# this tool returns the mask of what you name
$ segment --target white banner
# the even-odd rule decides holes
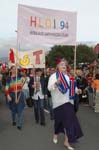
[[[30,51],[18,51],[14,49],[12,49],[14,56],[13,57],[15,61],[15,62],[12,62],[11,58],[13,58],[9,56],[9,61],[10,63],[9,64],[10,66],[16,63],[17,60],[17,62],[18,66],[24,68],[34,68],[32,67],[37,68],[45,68],[45,51],[42,49]]]
[[[23,44],[27,43],[32,44],[44,44],[63,45],[75,45],[76,43],[76,28],[77,16],[76,12],[70,12],[54,10],[47,9],[41,8],[31,7],[23,5],[19,5],[18,8],[18,42]]]

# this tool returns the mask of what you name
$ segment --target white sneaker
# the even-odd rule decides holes
[[[70,150],[74,150],[74,148],[73,147],[64,145],[66,149]]]
[[[74,148],[70,146],[66,148],[69,150],[74,150]]]
[[[45,112],[49,114],[50,112],[46,109],[44,109],[44,113]]]
[[[55,138],[53,138],[53,143],[56,144],[58,143],[58,140]]]

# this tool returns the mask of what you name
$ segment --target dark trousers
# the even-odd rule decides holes
[[[19,102],[17,105],[15,102],[15,93],[10,93],[10,95],[12,99],[12,101],[8,103],[9,109],[11,110],[12,122],[16,122],[16,114],[18,117],[18,126],[21,127],[22,127],[23,119],[23,111],[25,106],[24,99],[24,94],[22,91],[20,97]],[[21,93],[16,93],[19,95]]]
[[[79,95],[76,94],[75,96],[74,103],[74,110],[76,114],[79,108]]]
[[[23,110],[21,110],[19,111],[17,107],[17,104],[15,104],[16,106],[15,105],[16,109],[14,109],[11,111],[12,117],[12,122],[16,122],[16,113],[18,117],[18,126],[21,127],[22,127],[23,119]]]
[[[38,98],[38,100],[34,100],[34,109],[35,121],[38,123],[40,120],[40,124],[45,124],[45,119],[44,106],[44,99],[42,99]]]
[[[48,99],[48,108],[50,112],[50,119],[53,120],[54,118],[54,113],[53,109],[52,98],[50,96]]]

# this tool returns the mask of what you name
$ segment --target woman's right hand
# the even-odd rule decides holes
[[[59,77],[56,82],[58,85],[61,81],[61,79]]]
[[[12,99],[10,95],[7,95],[8,102],[12,101]]]
[[[60,78],[58,78],[54,85],[54,88],[57,88],[58,84],[61,82]]]

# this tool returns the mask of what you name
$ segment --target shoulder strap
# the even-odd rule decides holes
[[[22,85],[22,89],[23,87],[26,82],[27,78],[26,78]]]

